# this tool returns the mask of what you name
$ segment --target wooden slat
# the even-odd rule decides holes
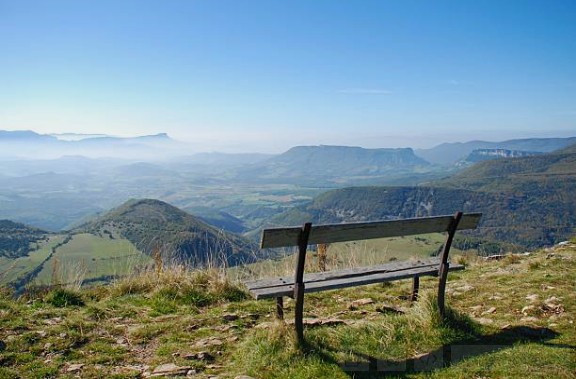
[[[398,220],[319,225],[312,226],[308,242],[310,244],[330,243],[401,236],[439,232],[445,232],[453,216],[438,216],[434,217],[417,218]],[[261,248],[272,248],[292,246],[297,246],[301,227],[289,227],[285,228],[265,229],[262,234]],[[464,214],[457,230],[472,229],[476,228],[481,217],[481,213]]]
[[[399,271],[372,274],[363,276],[307,283],[305,287],[305,293],[309,293],[371,284],[410,278],[417,276],[436,276],[438,272],[438,267],[427,267],[422,267]],[[269,288],[265,288],[255,289],[250,291],[257,300],[267,298],[274,298],[282,296],[292,296],[294,291],[293,284],[286,284],[286,285]],[[462,270],[465,267],[461,265],[450,266],[450,271]]]
[[[334,279],[365,275],[369,273],[390,272],[405,270],[410,268],[427,267],[439,267],[439,258],[435,257],[413,261],[408,261],[388,263],[372,266],[346,269],[305,274],[304,279],[304,283]],[[269,278],[252,281],[248,281],[244,283],[249,290],[261,288],[268,288],[276,286],[281,286],[294,283],[294,278],[284,277],[282,278]]]

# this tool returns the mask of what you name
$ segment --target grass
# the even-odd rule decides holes
[[[149,257],[139,252],[127,239],[112,239],[85,233],[74,235],[70,241],[64,245],[60,246],[50,260],[45,263],[43,270],[38,274],[35,284],[53,284],[55,279],[54,275],[56,270],[58,276],[57,280],[62,283],[74,282],[78,275],[85,280],[94,280],[102,277],[119,276],[125,275],[130,272],[136,267],[146,264],[150,261]]]
[[[403,298],[410,290],[410,280],[386,285],[374,285],[306,295],[305,318],[339,321],[336,325],[308,326],[305,331],[306,345],[302,351],[296,347],[292,325],[273,320],[274,301],[253,301],[221,271],[189,271],[175,267],[159,272],[143,273],[102,286],[75,291],[38,291],[13,300],[8,290],[0,291],[0,378],[138,378],[169,362],[196,372],[196,377],[233,378],[241,374],[261,378],[489,378],[512,377],[539,378],[576,378],[576,329],[574,325],[576,304],[576,245],[567,245],[498,261],[486,261],[468,256],[459,259],[468,263],[465,271],[450,274],[447,296],[449,301],[448,316],[443,320],[438,317],[434,294],[436,278],[421,279],[422,298],[413,304]],[[285,300],[287,321],[291,320],[294,302]]]
[[[436,252],[443,244],[445,237],[439,233],[425,235],[414,237],[403,237],[387,238],[332,244],[327,247],[326,270],[374,265],[395,260],[406,260],[416,258],[429,257]],[[228,274],[237,280],[256,279],[275,276],[293,276],[296,256],[295,249],[285,249],[285,254],[281,254],[281,258],[273,260],[265,260],[249,265],[237,267],[232,267],[228,270]],[[318,255],[316,251],[308,251],[306,262],[306,272],[319,271]],[[451,249],[455,254],[459,253],[459,249]]]
[[[0,283],[7,283],[11,282],[33,270],[49,257],[53,247],[57,246],[64,241],[65,236],[61,235],[56,236],[49,236],[48,241],[40,243],[38,249],[32,252],[27,256],[14,259],[9,259],[4,257],[0,257]]]

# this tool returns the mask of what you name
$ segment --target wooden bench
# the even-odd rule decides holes
[[[458,212],[453,216],[443,216],[397,220],[323,225],[314,225],[307,223],[302,227],[291,227],[267,229],[262,232],[261,248],[274,248],[295,246],[299,248],[294,278],[280,278],[266,279],[244,282],[255,299],[277,298],[277,317],[283,319],[283,296],[295,298],[295,327],[299,344],[303,342],[303,315],[304,293],[322,291],[404,279],[413,278],[412,301],[417,299],[419,287],[419,277],[424,276],[438,276],[438,308],[443,317],[445,308],[444,304],[445,290],[448,271],[464,269],[463,265],[450,265],[448,259],[451,244],[457,230],[476,228],[481,217],[480,213],[465,214]],[[395,262],[368,267],[304,274],[305,259],[308,245],[321,244],[432,233],[446,232],[446,239],[439,257],[422,259],[414,261]]]

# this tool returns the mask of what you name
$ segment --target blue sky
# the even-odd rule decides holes
[[[280,152],[296,144],[342,144],[369,147],[430,147],[445,141],[494,140],[540,136],[576,136],[576,1],[548,0],[451,1],[399,0],[134,0],[62,1],[0,0],[0,130],[30,129],[42,133],[102,133],[125,136],[165,132],[179,140],[193,143],[196,150]]]

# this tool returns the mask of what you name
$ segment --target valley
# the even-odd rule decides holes
[[[479,230],[465,234],[455,242],[457,248],[481,255],[499,254],[510,251],[519,252],[558,243],[576,234],[576,204],[571,194],[576,186],[576,150],[568,139],[506,141],[500,144],[464,144],[457,147],[468,151],[449,165],[433,164],[416,155],[412,149],[366,149],[342,146],[320,146],[296,147],[280,155],[208,153],[143,160],[128,158],[69,156],[37,160],[11,158],[0,161],[0,220],[9,220],[0,225],[0,247],[5,246],[0,257],[0,281],[22,289],[28,284],[71,283],[80,275],[85,284],[105,282],[133,271],[159,264],[153,257],[161,253],[164,264],[213,265],[237,266],[269,258],[275,259],[262,264],[267,270],[285,260],[282,253],[260,251],[256,245],[261,228],[301,224],[305,222],[331,223],[432,216],[453,213],[456,209],[484,214]],[[377,249],[391,251],[387,259],[395,259],[398,251],[415,249],[414,241],[380,241]],[[364,257],[352,258],[339,250],[353,250],[333,246],[335,265],[353,261],[362,265],[370,259],[372,248],[364,251]],[[446,155],[454,154],[454,145],[447,145]],[[421,254],[432,255],[435,249],[428,247]],[[169,137],[162,136],[162,147],[170,142]],[[90,143],[92,148],[108,140]],[[432,235],[425,246],[436,238]]]

